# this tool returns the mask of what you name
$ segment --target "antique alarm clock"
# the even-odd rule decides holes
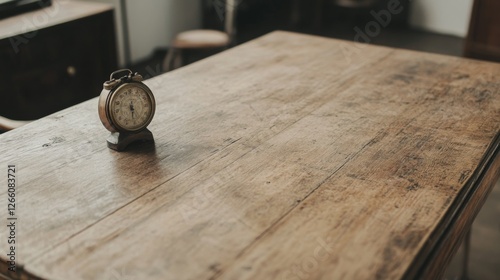
[[[113,72],[110,76],[110,80],[105,82],[103,86],[103,90],[100,95],[98,109],[100,119],[103,124],[111,133],[107,140],[107,144],[109,148],[119,151],[124,150],[130,143],[138,141],[153,141],[153,135],[147,128],[154,116],[156,104],[152,91],[146,85],[142,83],[143,79],[141,75],[128,69],[123,69]]]

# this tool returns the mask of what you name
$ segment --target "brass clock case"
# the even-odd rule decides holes
[[[155,114],[156,104],[154,96],[151,90],[146,85],[139,81],[137,77],[129,75],[127,79],[114,80],[113,79],[105,83],[105,88],[101,93],[99,100],[99,116],[102,123],[110,132],[133,133],[137,133],[145,129],[151,122]],[[121,123],[114,112],[115,110],[119,110],[116,104],[119,104],[118,98],[125,93],[135,92],[144,92],[138,98],[140,98],[151,108],[144,114],[148,115],[141,117],[143,118],[140,123],[133,126],[126,126]],[[113,85],[109,91],[106,87],[110,88],[110,84]],[[143,79],[138,75],[141,80]]]

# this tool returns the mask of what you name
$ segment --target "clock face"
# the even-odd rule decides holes
[[[116,90],[111,98],[109,105],[109,112],[114,124],[121,130],[130,131],[137,131],[145,128],[151,121],[154,114],[155,106],[154,98],[148,89],[140,84],[127,84],[120,87]]]

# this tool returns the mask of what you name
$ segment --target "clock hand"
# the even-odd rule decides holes
[[[132,118],[134,118],[134,114],[135,110],[133,103],[133,101],[130,101],[130,103],[129,107],[131,111],[132,115]]]

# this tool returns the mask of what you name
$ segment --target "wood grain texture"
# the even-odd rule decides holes
[[[418,279],[428,268],[424,262],[447,237],[461,235],[444,227],[458,209],[465,207],[458,217],[473,217],[487,193],[489,184],[479,184],[476,174],[491,170],[481,164],[495,158],[500,127],[500,65],[437,55],[353,44],[341,41],[284,32],[275,32],[259,39],[175,71],[147,81],[157,100],[157,113],[149,128],[155,135],[155,145],[138,145],[127,152],[117,153],[106,148],[107,131],[100,123],[95,99],[55,114],[0,136],[0,165],[17,164],[19,171],[19,263],[24,266],[14,278],[29,276],[50,279],[394,279],[409,276]],[[465,189],[481,189],[468,199],[457,203]],[[6,202],[6,189],[0,191],[0,205]],[[0,246],[0,258],[4,261],[5,248]],[[488,173],[488,180],[498,177],[498,173]],[[0,240],[6,240],[5,231],[0,229]]]

